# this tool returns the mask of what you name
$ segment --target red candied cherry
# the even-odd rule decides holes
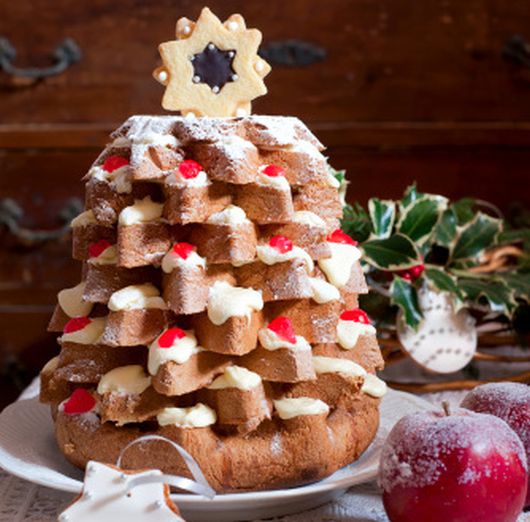
[[[274,332],[279,337],[287,341],[292,344],[296,344],[296,336],[294,330],[293,325],[290,319],[284,316],[278,316],[272,321],[268,324],[267,328]]]
[[[171,348],[177,340],[183,339],[186,335],[185,331],[177,327],[174,327],[167,330],[162,334],[158,340],[158,346],[161,348]]]
[[[90,318],[85,316],[81,316],[79,317],[75,317],[69,320],[64,327],[63,333],[72,333],[83,329],[87,326],[92,322]]]
[[[270,164],[265,166],[262,170],[263,174],[264,174],[270,177],[276,177],[285,176],[285,172],[283,168],[281,166],[273,164]]]
[[[329,242],[345,244],[356,246],[358,245],[358,242],[354,240],[348,235],[340,229],[337,229],[327,236],[327,241]]]
[[[106,158],[102,166],[103,170],[110,173],[116,170],[129,164],[129,160],[126,158],[121,156],[117,156],[113,155]]]
[[[194,245],[184,242],[179,242],[181,243],[176,243],[173,247],[173,253],[174,253],[181,258],[185,260],[189,257],[189,256],[195,249]]]
[[[63,405],[63,410],[65,414],[72,415],[81,414],[89,412],[93,409],[96,404],[96,401],[92,395],[86,390],[82,388],[77,388],[72,394],[69,398]]]
[[[365,324],[371,324],[368,316],[366,312],[359,308],[347,310],[340,315],[340,319],[346,321],[351,321],[360,323]]]
[[[186,179],[192,179],[198,176],[201,171],[203,170],[201,165],[197,162],[193,160],[183,160],[178,167],[178,171],[181,176]]]
[[[110,242],[104,239],[102,239],[98,241],[89,245],[88,249],[88,253],[90,258],[99,257],[105,250],[111,246],[112,246]]]
[[[270,238],[269,245],[277,250],[283,254],[289,252],[293,249],[293,244],[291,240],[284,236],[278,235]]]

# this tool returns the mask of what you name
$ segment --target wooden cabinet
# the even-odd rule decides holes
[[[289,0],[211,0],[208,5],[222,18],[240,11],[250,25],[264,31],[263,52],[279,61],[267,79],[269,94],[255,103],[254,112],[297,115],[305,120],[327,146],[332,165],[347,169],[352,182],[349,197],[363,201],[372,195],[395,198],[414,179],[422,190],[440,192],[452,197],[476,195],[506,208],[516,200],[529,205],[530,123],[530,70],[502,59],[502,48],[514,34],[530,37],[530,4],[525,1],[482,0],[409,2],[404,0]],[[61,74],[33,83],[0,73],[0,201],[12,197],[24,211],[20,224],[31,229],[60,227],[60,211],[71,197],[83,197],[80,179],[106,140],[109,132],[132,113],[162,113],[160,102],[163,89],[151,77],[151,70],[159,64],[157,43],[173,38],[176,19],[182,14],[195,19],[203,3],[189,0],[158,0],[149,2],[94,0],[65,1],[21,0],[0,5],[0,37],[7,38],[18,54],[12,63],[20,67],[47,67],[51,51],[67,37],[76,41],[83,58]],[[57,289],[77,281],[79,268],[69,260],[68,238],[33,248],[21,246],[4,227],[0,231],[0,372],[16,360],[32,373],[54,350],[53,338],[43,332]]]

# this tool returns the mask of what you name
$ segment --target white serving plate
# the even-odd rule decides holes
[[[171,497],[177,504],[186,520],[200,522],[222,522],[268,518],[303,511],[323,504],[343,494],[349,487],[373,480],[376,476],[381,446],[388,432],[401,417],[415,411],[432,409],[432,405],[422,399],[409,394],[390,390],[383,400],[381,408],[381,426],[373,443],[358,461],[343,468],[324,480],[305,486],[279,490],[218,495],[212,500],[189,494],[175,494]],[[0,415],[0,467],[16,476],[41,485],[66,492],[79,493],[82,488],[83,473],[68,463],[56,445],[53,424],[48,407],[39,403],[37,397],[12,403]]]

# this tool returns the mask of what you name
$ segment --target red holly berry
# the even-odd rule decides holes
[[[409,269],[401,270],[396,272],[399,276],[406,280],[411,282],[416,280],[422,275],[425,269],[424,264],[419,264],[414,266]]]
[[[167,330],[159,337],[158,342],[158,346],[161,348],[169,348],[173,346],[176,340],[180,340],[186,336],[186,332],[178,327],[174,327]]]
[[[346,321],[352,321],[364,324],[370,324],[370,320],[366,312],[359,308],[347,310],[340,315],[340,319]]]
[[[72,415],[81,414],[86,413],[92,410],[96,404],[96,401],[92,395],[86,390],[82,388],[77,388],[72,394],[69,398],[63,405],[63,410],[65,414]]]
[[[285,176],[285,172],[283,168],[279,165],[269,164],[262,169],[263,174],[264,174],[270,177],[276,177]]]
[[[110,156],[106,158],[102,166],[103,170],[104,170],[110,173],[119,168],[129,165],[129,161],[127,158],[120,156]]]
[[[284,236],[278,235],[270,238],[269,245],[277,250],[283,254],[288,252],[293,249],[293,244],[291,240]]]
[[[327,236],[327,241],[329,242],[347,244],[354,246],[358,246],[358,242],[354,240],[340,229],[337,229]]]
[[[72,333],[83,329],[92,322],[90,318],[85,316],[81,316],[79,317],[75,317],[69,320],[64,327],[63,333],[67,334],[68,333]]]
[[[173,252],[180,257],[185,260],[190,256],[191,252],[193,252],[195,248],[194,245],[184,242],[179,242],[181,243],[176,243],[173,247]]]
[[[292,322],[289,318],[283,316],[279,316],[269,323],[267,328],[274,332],[281,338],[292,344],[296,344],[296,338]]]
[[[193,160],[183,160],[178,167],[178,171],[181,176],[186,179],[192,179],[198,176],[201,171],[203,170],[201,165],[197,162]]]
[[[110,242],[104,239],[102,239],[98,241],[89,245],[88,249],[88,253],[90,258],[99,257],[105,250],[111,246],[112,246]]]

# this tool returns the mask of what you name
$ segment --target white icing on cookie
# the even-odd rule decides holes
[[[90,263],[96,265],[116,265],[118,261],[118,252],[117,245],[111,245],[104,250],[98,256],[92,257],[87,261]]]
[[[98,394],[102,395],[108,393],[115,393],[120,395],[135,394],[142,394],[151,384],[151,378],[145,372],[141,365],[126,365],[128,366],[117,367],[103,375],[99,382],[97,389]]]
[[[258,169],[258,173],[255,180],[257,185],[265,186],[277,189],[285,192],[290,191],[290,186],[287,180],[284,175],[276,176],[269,176],[262,171],[267,168],[266,164]]]
[[[353,245],[333,242],[327,242],[331,252],[331,257],[318,260],[318,265],[326,275],[329,282],[338,288],[344,287],[350,278],[353,264],[361,258],[361,251]]]
[[[61,342],[69,342],[81,344],[97,344],[106,326],[106,318],[102,317],[91,318],[89,323],[83,328],[74,332],[65,333],[59,338]]]
[[[195,251],[190,252],[186,259],[185,259],[173,251],[173,249],[170,249],[163,258],[161,264],[162,270],[166,273],[170,273],[177,267],[186,267],[190,268],[194,267],[201,268],[206,268],[206,260],[202,257]]]
[[[308,253],[300,247],[294,246],[289,251],[282,253],[278,249],[267,244],[262,245],[258,245],[256,249],[258,259],[267,265],[271,265],[296,259],[300,259],[304,261],[308,272],[312,272],[314,267],[313,261]]]
[[[115,292],[111,296],[108,303],[108,308],[113,311],[156,308],[157,309],[167,309],[165,302],[160,296],[160,291],[153,285],[149,283],[141,285],[131,285]]]
[[[261,346],[266,349],[272,351],[282,348],[284,348],[297,351],[298,350],[304,351],[311,350],[311,346],[303,336],[295,336],[296,340],[296,343],[291,343],[287,340],[281,337],[275,332],[268,328],[263,328],[258,331],[258,336]]]
[[[367,375],[366,370],[360,365],[350,360],[336,357],[312,356],[313,364],[316,374],[337,373],[350,377],[361,377]]]
[[[366,374],[364,382],[361,391],[366,394],[376,398],[381,398],[386,394],[387,390],[387,386],[385,382],[381,379],[375,375],[371,374]]]
[[[313,293],[312,298],[316,303],[321,304],[327,303],[331,301],[340,300],[340,294],[339,290],[335,286],[328,282],[323,279],[312,277],[308,279]]]
[[[166,333],[164,332],[150,345],[148,357],[148,370],[151,375],[156,375],[161,365],[171,361],[177,364],[185,364],[191,357],[204,349],[198,345],[197,339],[192,331],[184,331],[185,336],[181,338],[175,337],[170,347],[160,347],[160,338]]]
[[[164,204],[151,201],[153,200],[148,196],[141,200],[136,200],[134,204],[123,209],[119,216],[119,224],[124,226],[155,221],[161,218]]]
[[[299,398],[287,398],[273,401],[276,410],[280,418],[284,420],[292,419],[292,418],[305,415],[310,415],[329,414],[329,406],[324,402],[320,400],[307,397],[301,397]]]
[[[326,223],[321,217],[314,213],[310,211],[303,210],[301,211],[296,211],[294,214],[293,221],[300,224],[304,224],[312,227],[321,228],[326,228]]]
[[[235,287],[224,281],[217,281],[210,287],[209,292],[207,309],[208,317],[213,324],[220,325],[224,323],[231,317],[246,317],[249,321],[253,311],[258,311],[263,309],[263,304],[262,293],[251,288]]]
[[[250,223],[250,221],[242,208],[234,205],[229,205],[224,209],[211,215],[207,221],[208,224],[221,225],[229,226],[235,228],[241,225]]]
[[[157,419],[160,426],[165,426],[172,425],[181,428],[197,428],[210,426],[216,422],[217,418],[215,411],[203,403],[199,403],[194,406],[187,408],[169,407],[165,408],[157,415]]]
[[[61,290],[58,294],[57,298],[60,307],[67,316],[71,317],[88,316],[93,308],[93,303],[85,301],[82,298],[86,285],[87,284],[83,281],[74,287]]]
[[[89,209],[81,213],[72,220],[70,224],[72,228],[77,227],[81,227],[89,225],[96,225],[97,223],[93,210]]]
[[[127,164],[114,170],[111,172],[107,171],[101,166],[94,166],[89,170],[89,175],[98,180],[108,182],[115,191],[121,194],[131,193],[132,189],[131,170],[130,165]]]
[[[215,379],[208,387],[210,389],[217,390],[231,388],[235,388],[246,391],[250,390],[261,384],[262,380],[258,374],[243,367],[234,365],[225,369],[224,373]]]
[[[376,335],[376,330],[372,325],[353,321],[351,320],[345,320],[339,319],[337,326],[337,338],[339,343],[344,349],[353,349],[358,341],[360,335]]]

